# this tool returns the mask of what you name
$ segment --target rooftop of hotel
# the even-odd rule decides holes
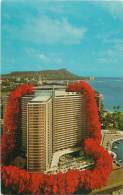
[[[36,87],[36,90],[49,89],[65,89],[67,87],[64,85],[43,85],[39,87]]]
[[[67,92],[64,90],[55,90],[55,96],[68,96],[66,95],[70,96],[77,95],[79,94],[75,92]]]
[[[31,101],[30,99],[30,103],[32,103],[37,102],[35,103],[42,102],[47,102],[52,96],[53,98],[53,93],[49,93],[46,91],[47,92],[42,91],[40,94],[40,92],[35,94],[35,96]],[[55,97],[68,96],[78,96],[79,94],[75,92],[66,92],[65,89],[58,89],[54,90],[54,95]]]
[[[30,103],[37,102],[45,102],[49,100],[51,96],[49,95],[45,96],[47,95],[42,96],[44,95],[40,96],[38,96],[34,98],[30,101]]]

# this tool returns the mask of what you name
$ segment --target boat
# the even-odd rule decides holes
[[[108,151],[111,156],[112,156],[113,160],[116,160],[117,156],[117,154],[116,153],[112,151]]]
[[[117,162],[116,160],[116,165],[121,167],[122,165],[123,167],[123,161],[122,160],[118,160]]]
[[[113,146],[112,149],[117,149],[118,147],[117,146]]]
[[[120,144],[120,142],[116,141],[115,142],[116,144]]]
[[[118,159],[118,162],[122,162],[121,158],[119,161]]]

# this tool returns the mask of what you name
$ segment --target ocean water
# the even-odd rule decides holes
[[[117,143],[117,141],[112,144],[112,151],[116,153],[117,155],[117,160],[119,160],[117,161],[122,160],[123,163],[123,139],[120,140],[119,139]]]
[[[96,90],[102,94],[103,94],[104,100],[103,99],[104,103],[104,108],[109,111],[113,111],[113,106],[120,106],[120,111],[123,111],[123,78],[97,78],[94,80],[88,81],[90,85],[96,89]]]

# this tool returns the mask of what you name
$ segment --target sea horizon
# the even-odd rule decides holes
[[[123,93],[123,78],[117,77],[103,78],[105,77],[98,77],[97,79],[88,81],[91,86],[93,87],[102,94],[104,99],[103,101],[104,105],[104,109],[108,111],[113,111],[113,107],[116,106],[120,106],[119,111],[123,111],[123,99],[122,101]]]
[[[123,112],[123,99],[122,101],[123,93],[123,77],[111,77],[113,76],[108,77],[100,76],[102,77],[97,76],[99,77],[95,77],[95,79],[93,80],[86,79],[87,82],[100,93],[102,94],[104,99],[103,98],[104,109],[107,111],[111,112],[115,109],[112,108],[115,106],[115,107],[120,106],[119,111]],[[21,72],[23,71],[19,71],[17,72]]]

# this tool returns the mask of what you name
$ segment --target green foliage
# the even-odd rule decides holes
[[[115,111],[111,112],[108,112],[104,111],[103,106],[99,114],[100,120],[102,125],[102,129],[112,129],[123,130],[123,112],[121,112],[119,111],[120,107],[121,106],[114,106],[113,109]]]

